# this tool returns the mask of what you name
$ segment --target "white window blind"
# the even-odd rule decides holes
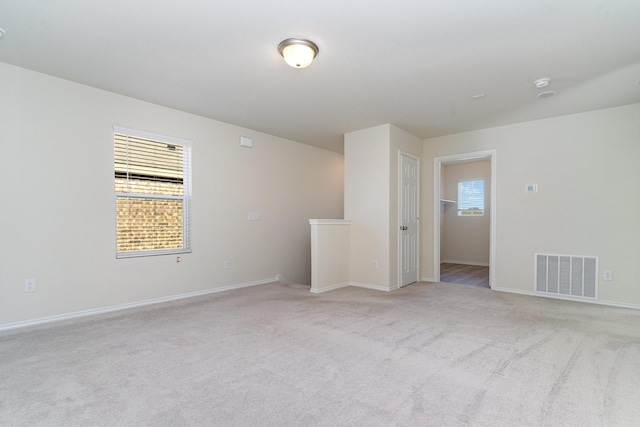
[[[484,180],[466,180],[458,182],[458,216],[480,216],[484,215]]]
[[[114,127],[114,169],[116,204],[117,248],[117,258],[191,252],[190,230],[191,170],[191,142],[122,128]]]

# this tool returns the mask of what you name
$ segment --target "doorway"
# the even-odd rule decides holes
[[[434,158],[434,280],[439,281],[443,280],[481,285],[487,282],[489,288],[495,287],[495,246],[496,224],[495,196],[496,182],[496,150],[482,151]],[[471,191],[476,187],[476,195],[482,188],[483,205],[474,203],[459,199],[467,188]],[[447,229],[456,236],[444,240]],[[480,278],[488,270],[488,280]],[[445,216],[450,222],[449,227],[445,228]],[[457,221],[457,225],[452,228],[451,223]],[[443,247],[443,243],[448,243],[450,247]],[[486,237],[479,237],[486,232]],[[446,174],[448,167],[450,173]]]

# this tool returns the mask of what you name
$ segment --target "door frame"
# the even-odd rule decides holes
[[[402,232],[400,228],[402,221],[402,175],[401,160],[403,155],[416,161],[417,165],[416,200],[418,212],[416,230],[417,235],[416,244],[416,282],[420,282],[420,242],[421,238],[420,229],[421,192],[420,188],[421,180],[421,162],[420,158],[407,152],[400,150],[398,150],[398,205],[398,216],[396,228],[397,236],[397,262],[398,266],[397,270],[398,278],[398,289],[406,285],[402,285]]]
[[[491,169],[490,198],[489,202],[490,208],[490,238],[489,261],[489,286],[492,290],[495,286],[496,268],[495,270],[496,248],[496,209],[497,165],[497,152],[496,149],[464,153],[452,155],[440,156],[434,158],[434,204],[433,239],[434,245],[433,249],[434,257],[433,261],[434,273],[434,281],[440,282],[440,268],[441,256],[440,252],[441,242],[440,232],[442,219],[440,203],[441,195],[442,165],[486,160],[490,161]]]

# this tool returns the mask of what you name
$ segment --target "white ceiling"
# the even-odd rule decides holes
[[[390,122],[423,138],[589,110],[640,102],[640,0],[317,0],[30,0],[0,0],[0,26],[6,33],[0,41],[0,61],[159,104],[339,152],[343,151],[343,133]],[[286,65],[276,49],[279,42],[292,36],[312,39],[321,48],[317,59],[306,69],[294,69]],[[553,81],[547,89],[559,92],[555,97],[538,100],[533,80],[549,76]],[[483,99],[471,99],[477,93],[487,93]]]

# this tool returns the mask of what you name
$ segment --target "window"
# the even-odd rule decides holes
[[[191,252],[190,228],[191,170],[191,142],[127,129],[114,127],[114,157],[116,208],[117,246],[116,258]]]
[[[484,180],[467,180],[458,182],[458,216],[484,216]]]

